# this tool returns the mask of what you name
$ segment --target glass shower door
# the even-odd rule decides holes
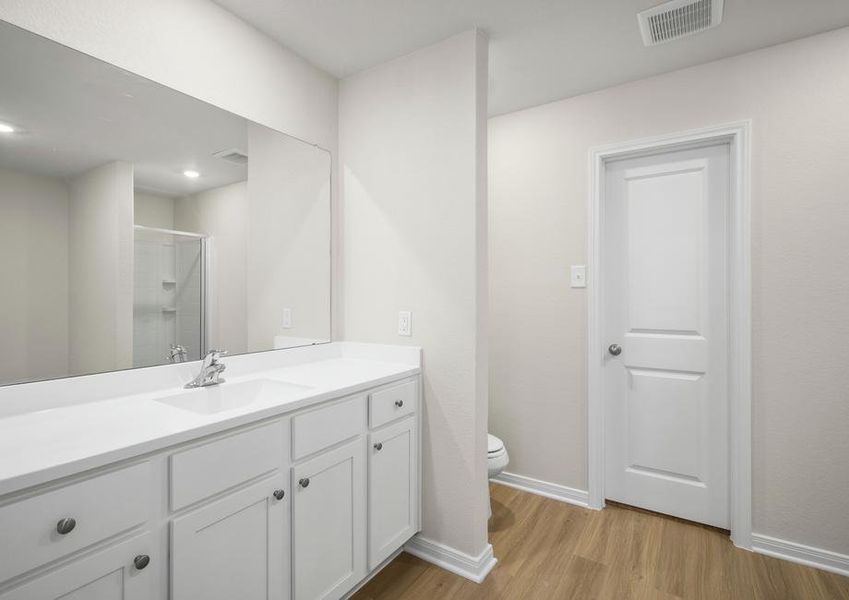
[[[176,349],[185,349],[184,360],[199,360],[205,353],[205,287],[206,241],[203,235],[135,226],[134,251],[133,366],[139,367],[163,364],[181,359]]]

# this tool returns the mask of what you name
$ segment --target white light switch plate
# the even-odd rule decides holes
[[[398,335],[405,336],[411,336],[412,332],[412,313],[409,311],[400,311],[398,315]]]
[[[583,265],[571,265],[571,288],[586,288],[586,267]]]
[[[290,308],[283,308],[283,321],[282,326],[284,329],[288,329],[292,328],[292,314]]]

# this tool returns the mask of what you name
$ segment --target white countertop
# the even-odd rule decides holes
[[[0,496],[111,463],[160,450],[169,446],[346,395],[419,373],[421,367],[408,360],[394,362],[389,347],[378,347],[382,352],[351,352],[350,347],[367,345],[347,345],[348,351],[328,352],[331,343],[310,357],[308,350],[302,353],[305,362],[275,368],[267,355],[262,360],[262,369],[227,378],[221,386],[234,386],[247,381],[262,380],[304,386],[284,394],[282,399],[272,394],[248,405],[210,414],[202,414],[156,401],[187,392],[181,386],[177,386],[94,401],[69,404],[0,418]],[[73,380],[63,380],[52,385],[74,385]],[[245,369],[246,357],[239,357]],[[202,389],[190,393],[203,393]]]

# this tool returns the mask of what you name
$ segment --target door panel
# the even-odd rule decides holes
[[[629,332],[673,332],[698,333],[702,328],[703,279],[706,248],[704,243],[705,215],[706,160],[694,160],[625,170],[627,233],[627,254],[629,295]]]
[[[361,438],[295,466],[292,470],[293,505],[292,532],[294,596],[297,600],[336,600],[366,575],[365,536],[366,511],[365,466],[365,438]]]
[[[658,474],[687,481],[701,482],[704,478],[704,466],[701,462],[700,431],[701,416],[699,412],[702,378],[701,374],[633,369],[629,369],[629,392],[627,401],[629,442],[628,452],[630,469],[635,472]]]
[[[172,596],[174,600],[229,600],[236,598],[243,600],[281,600],[288,597],[286,539],[288,495],[279,501],[272,495],[275,490],[285,488],[283,476],[277,476],[255,484],[172,520],[171,553],[172,570],[171,574]]]
[[[605,496],[610,499],[721,527],[728,527],[727,344],[727,246],[729,179],[729,145],[720,144],[702,148],[675,151],[608,163],[605,179],[604,228],[603,322],[606,344],[621,344],[621,355],[606,354],[604,370],[605,419]]]
[[[412,417],[370,434],[369,461],[369,568],[374,569],[417,532],[418,500],[417,445],[416,418]]]

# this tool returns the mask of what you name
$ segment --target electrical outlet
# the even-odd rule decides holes
[[[290,308],[283,308],[283,321],[282,326],[284,329],[288,329],[292,328],[292,313]]]
[[[405,336],[412,336],[412,313],[409,311],[400,311],[398,317],[398,335]]]

